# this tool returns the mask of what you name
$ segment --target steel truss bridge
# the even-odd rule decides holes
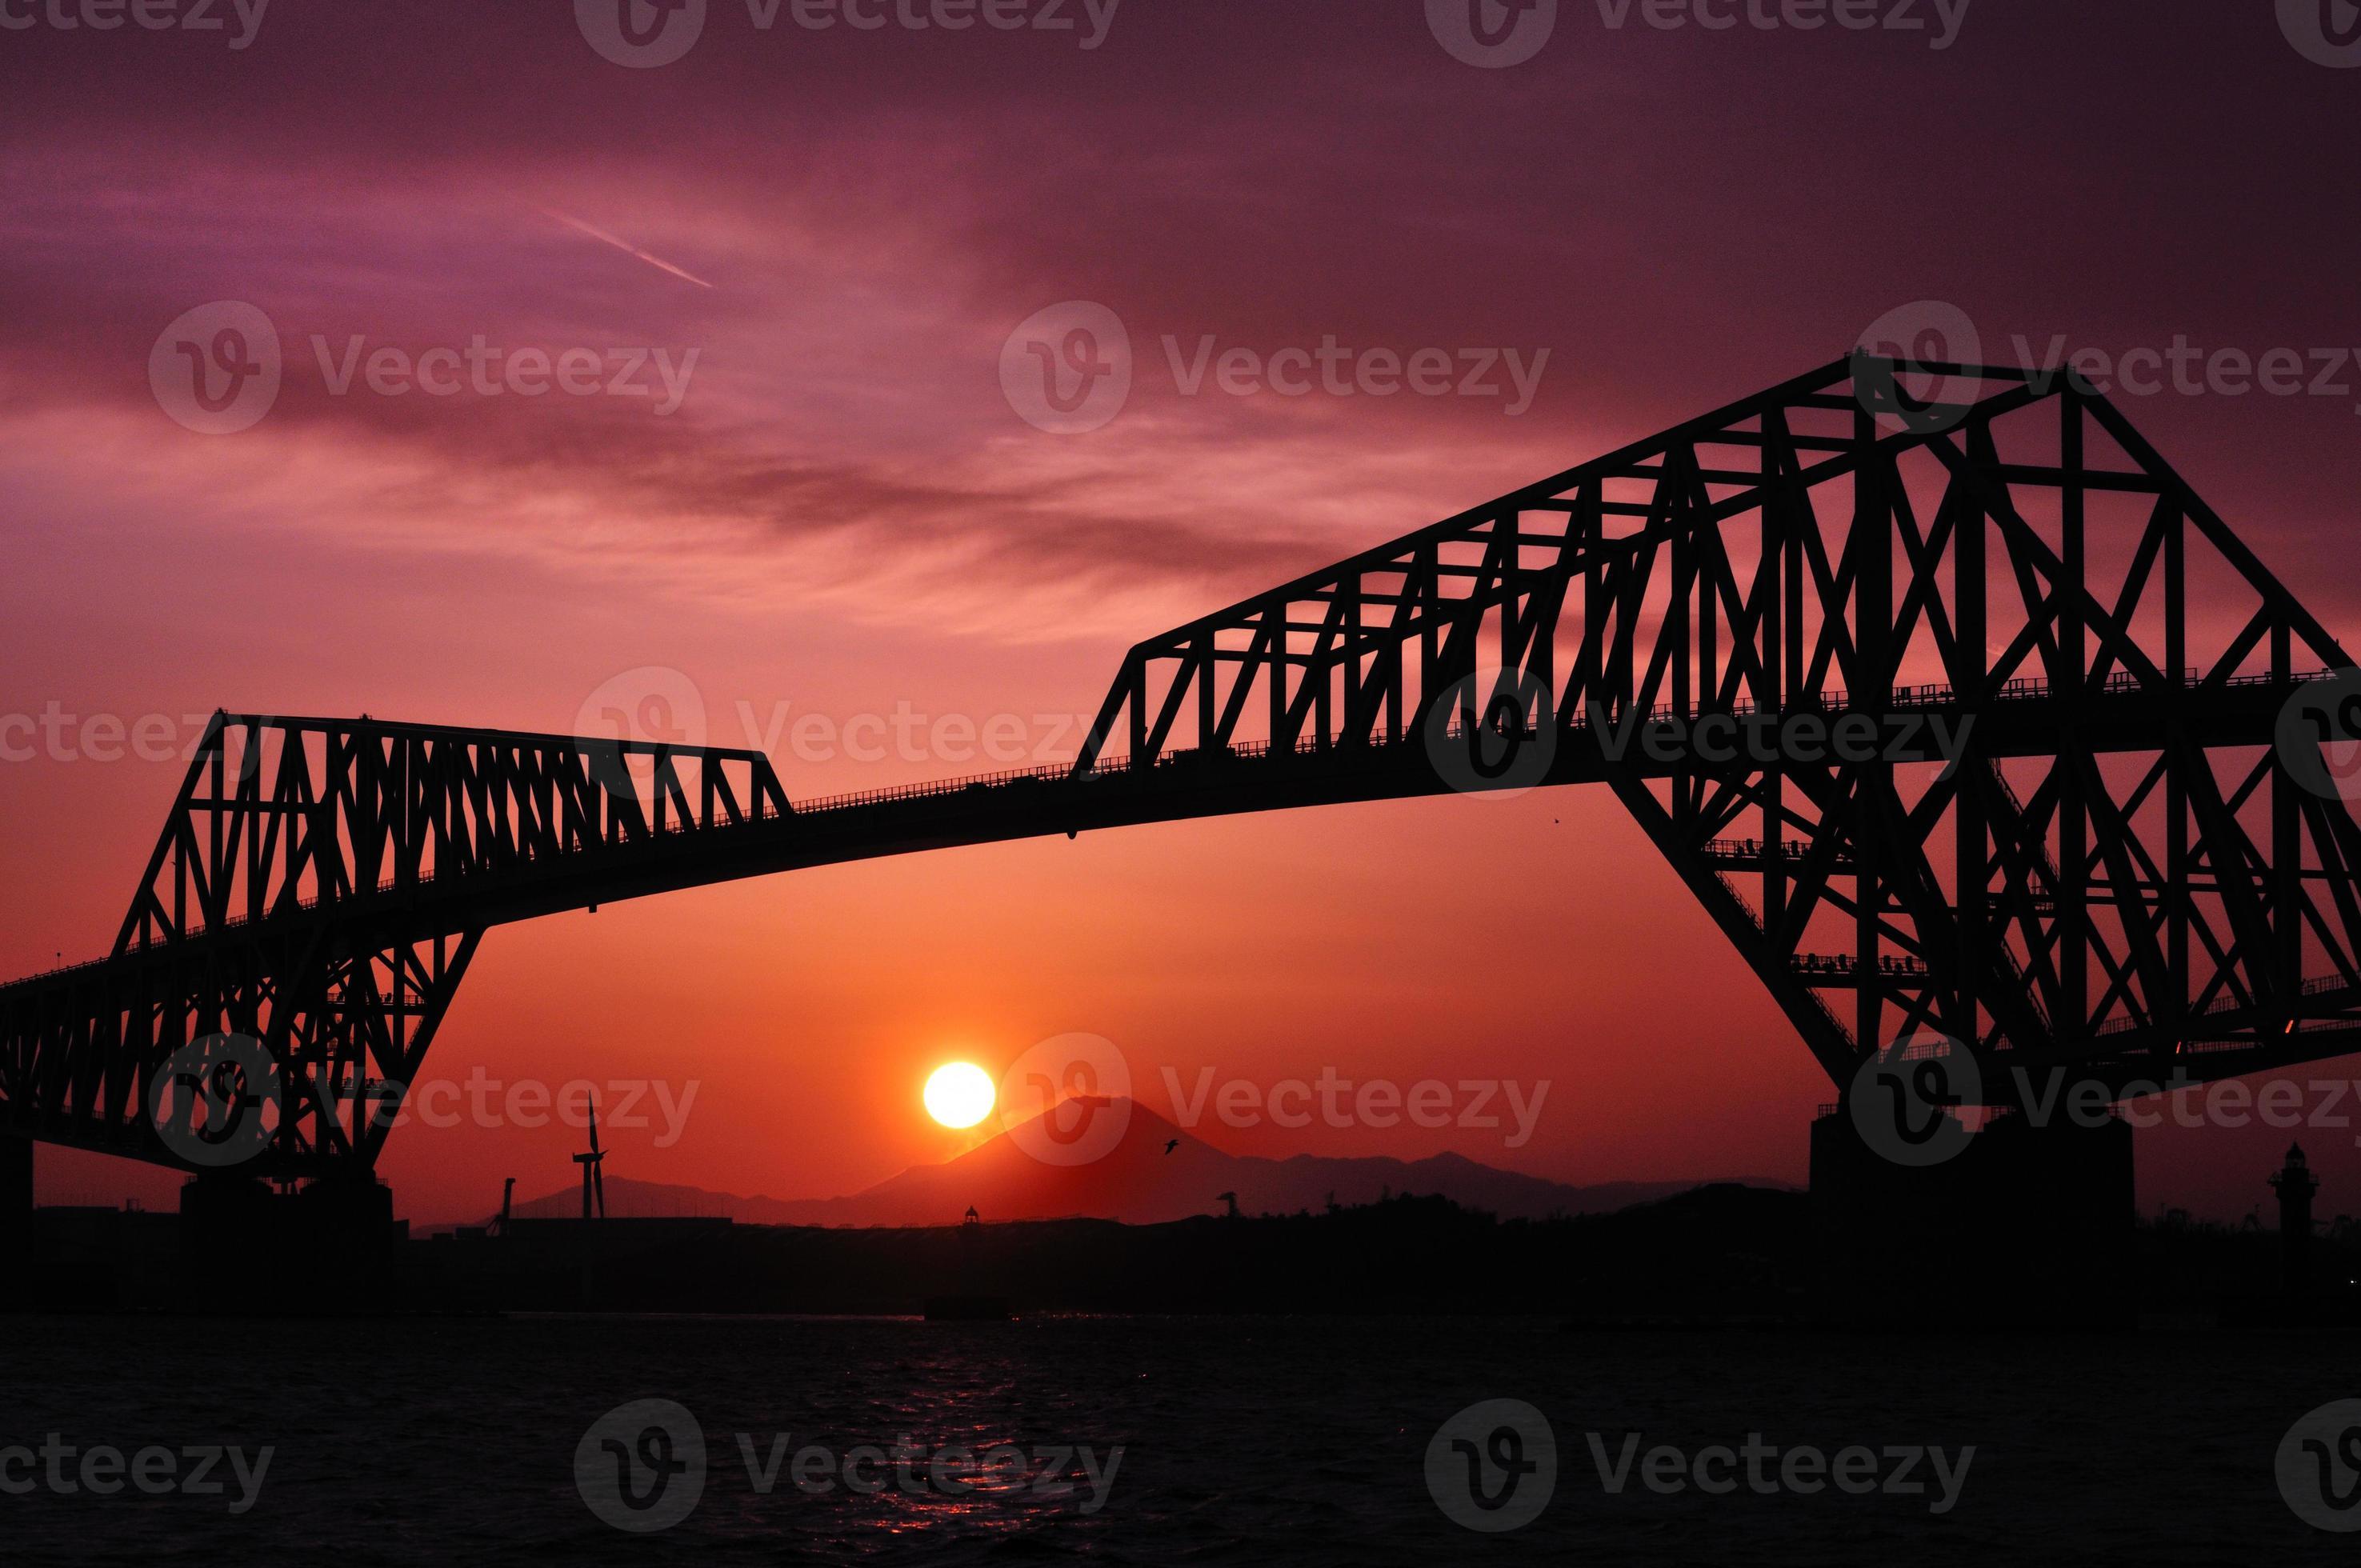
[[[2114,407],[2073,377],[1851,357],[1140,642],[1127,654],[1075,765],[796,803],[760,752],[358,720],[217,714],[202,739],[108,957],[0,987],[0,1127],[35,1139],[192,1168],[150,1122],[151,1091],[176,1050],[217,1032],[258,1038],[282,1080],[278,1132],[246,1176],[365,1176],[489,928],[566,910],[824,863],[1148,822],[1485,788],[1603,784],[1629,808],[1838,1084],[1896,1038],[1938,1032],[1974,1053],[1987,1102],[2006,1103],[2028,1073],[2125,1090],[2277,1069],[2361,1047],[2361,831],[2336,789],[2307,786],[2279,722],[2346,654]],[[1805,756],[1706,742],[1747,722],[1830,729],[1837,716],[1964,737],[1952,751]]]

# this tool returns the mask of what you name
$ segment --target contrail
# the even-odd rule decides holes
[[[573,216],[544,207],[535,209],[544,215],[701,288],[713,289],[714,285],[664,259],[631,245],[620,238]]]

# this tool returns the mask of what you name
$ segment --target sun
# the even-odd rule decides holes
[[[926,1081],[922,1100],[928,1113],[942,1125],[956,1129],[971,1127],[983,1121],[993,1110],[996,1093],[993,1079],[980,1068],[968,1062],[953,1062],[937,1069]]]

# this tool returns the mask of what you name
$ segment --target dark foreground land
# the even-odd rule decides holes
[[[1320,1212],[1199,1219],[1141,1227],[1086,1219],[895,1230],[751,1225],[719,1219],[534,1221],[375,1245],[248,1221],[212,1227],[174,1215],[40,1211],[10,1305],[45,1311],[358,1314],[576,1311],[908,1315],[977,1307],[986,1311],[1550,1315],[1584,1326],[1938,1322],[1966,1326],[2130,1328],[2145,1319],[2289,1327],[2361,1322],[2348,1282],[2361,1276],[2361,1249],[2342,1233],[2316,1238],[2307,1266],[2311,1288],[2289,1298],[2276,1234],[2172,1221],[2031,1242],[2003,1227],[1958,1245],[1883,1229],[1830,1228],[1828,1207],[1799,1192],[1719,1184],[1604,1215],[1505,1223],[1439,1198],[1406,1196]]]

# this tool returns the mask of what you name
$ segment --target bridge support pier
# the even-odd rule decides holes
[[[2133,1129],[2123,1120],[2035,1125],[2019,1114],[2004,1114],[1985,1126],[1949,1159],[1918,1168],[1894,1163],[1865,1144],[1850,1113],[1840,1108],[1816,1120],[1811,1130],[1811,1198],[1817,1266],[1815,1298],[1819,1316],[1842,1322],[1905,1329],[1925,1325],[2131,1327],[2135,1319]]]
[[[366,1172],[357,1176],[323,1179],[308,1183],[294,1199],[298,1221],[306,1233],[343,1246],[357,1249],[378,1249],[406,1237],[407,1224],[395,1221],[390,1189]]]
[[[259,1179],[224,1172],[197,1177],[181,1190],[181,1217],[194,1291],[210,1310],[293,1312],[327,1315],[384,1309],[400,1244],[407,1236],[407,1223],[394,1221],[390,1190],[368,1173],[316,1179],[293,1193],[275,1191]]]
[[[0,1132],[0,1235],[13,1241],[23,1238],[30,1230],[34,1203],[34,1146],[31,1139],[11,1133]]]

